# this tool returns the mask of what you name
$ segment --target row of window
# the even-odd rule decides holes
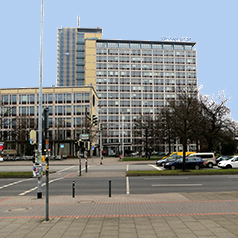
[[[49,115],[53,115],[53,113],[56,115],[78,115],[85,114],[86,107],[88,112],[89,112],[89,105],[74,105],[72,108],[71,105],[67,105],[69,106],[62,105],[64,106],[47,106],[49,109]],[[20,115],[21,116],[26,115],[35,116],[33,115],[38,115],[39,110],[39,106],[35,107],[36,106],[21,106],[19,107],[18,108],[18,113],[17,111],[17,107],[11,107],[7,108],[7,107],[2,108],[1,115],[4,115],[5,117],[10,116],[8,117]]]
[[[97,63],[96,65],[96,69],[111,69],[130,70],[155,70],[174,71],[196,71],[196,66],[194,65],[189,64],[185,66],[186,65],[180,65],[168,64],[162,65],[164,64],[131,64],[105,63]]]
[[[175,50],[192,50],[192,45],[187,43],[188,44],[180,42],[180,44],[171,43],[171,44],[163,42],[153,43],[134,43],[130,42],[126,43],[120,42],[97,42],[96,45],[97,48],[122,48],[147,49],[156,49]]]
[[[196,57],[196,51],[177,51],[159,50],[137,50],[131,50],[119,49],[121,50],[115,49],[96,49],[96,53],[102,55],[107,55],[105,54],[112,55],[133,55],[152,56],[170,56],[183,57],[187,56],[188,57]]]
[[[123,71],[108,71],[104,70],[106,71],[97,71],[96,74],[97,78],[98,76],[107,77],[119,77],[117,76],[124,77],[159,77],[172,78],[176,77],[177,78],[186,78],[184,77],[191,78],[196,78],[196,73],[194,72],[187,72],[185,75],[185,72],[167,72],[149,71]]]
[[[119,80],[116,78],[98,78],[97,77],[96,82],[98,85],[103,84],[119,84],[122,86],[126,84],[137,84],[142,85],[140,84],[147,85],[170,85],[184,85],[189,84],[187,85],[194,84],[195,80],[191,79],[192,80],[184,79],[161,79],[153,78],[155,79],[142,78],[144,79],[138,78],[132,78],[129,80],[126,78],[120,78],[120,80]],[[108,86],[110,92],[110,86]],[[181,78],[185,78],[183,77],[178,77]]]
[[[165,64],[169,63],[184,64],[196,64],[196,58],[182,58],[164,57],[138,57],[120,56],[96,56],[96,62],[122,62],[141,63],[165,63]]]
[[[179,84],[179,86],[177,85],[177,87],[173,86],[135,86],[111,86],[97,85],[97,91],[101,92],[102,91],[106,91],[111,92],[109,91],[114,91],[119,92],[117,91],[126,92],[135,92],[135,91],[139,92],[143,91],[144,92],[175,92],[175,90],[176,88],[178,92],[180,88],[181,87],[178,87],[183,84]],[[192,80],[188,82],[187,81],[187,85],[192,85],[196,86],[197,82],[196,80]],[[100,96],[100,93],[99,94]]]
[[[76,93],[72,94],[70,93],[66,93],[64,94],[54,94],[56,95],[50,94],[42,94],[42,102],[45,103],[54,103],[52,102],[59,103],[70,103],[72,100],[73,97],[73,102],[81,102],[88,103],[90,100],[90,94],[88,93]],[[30,104],[39,103],[39,94],[19,94],[19,104]],[[2,103],[5,104],[17,104],[17,95],[2,95],[1,98]]]

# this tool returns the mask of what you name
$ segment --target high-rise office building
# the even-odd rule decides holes
[[[109,151],[119,151],[123,141],[125,149],[137,151],[141,145],[135,145],[132,131],[133,123],[133,119],[142,114],[154,117],[158,110],[166,104],[166,99],[175,98],[181,87],[197,87],[197,54],[194,48],[196,42],[184,41],[182,39],[174,41],[154,41],[132,40],[113,40],[101,39],[102,30],[98,28],[101,32],[97,36],[84,33],[84,42],[81,44],[75,41],[75,58],[71,60],[72,65],[58,60],[58,70],[65,75],[69,67],[78,67],[76,57],[79,52],[83,63],[80,68],[79,75],[76,73],[74,78],[63,80],[59,77],[57,79],[57,86],[78,85],[82,84],[95,86],[99,99],[100,108],[100,121],[106,129],[106,134],[103,138],[103,145],[107,147]],[[178,141],[174,141],[173,150],[178,151],[182,149]],[[85,31],[89,32],[95,29],[74,28],[74,32],[78,32]],[[65,49],[66,46],[64,42],[58,40],[58,48]],[[168,152],[168,147],[164,145],[163,151]],[[68,51],[66,51],[62,57],[67,58]],[[77,51],[76,49],[80,44],[81,50]],[[188,149],[193,150],[193,144]],[[62,28],[57,31],[62,32]]]
[[[80,86],[84,85],[84,61],[85,43],[84,39],[89,37],[97,39],[102,37],[102,29],[98,28],[91,28],[93,29],[85,28],[62,28],[58,29],[57,42],[57,86]]]

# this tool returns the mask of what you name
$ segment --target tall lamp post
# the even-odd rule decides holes
[[[42,0],[41,11],[41,28],[40,47],[40,57],[39,76],[39,103],[38,122],[38,157],[37,161],[41,168],[42,171],[42,86],[43,68],[43,25],[44,7],[44,0]],[[42,198],[42,178],[41,174],[38,178],[38,183],[37,198]]]

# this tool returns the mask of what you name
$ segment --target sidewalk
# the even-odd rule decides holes
[[[106,196],[77,196],[74,198],[67,196],[58,196],[50,197],[49,212],[50,221],[45,221],[45,198],[37,199],[29,196],[5,197],[0,197],[0,238],[23,237],[45,237],[49,238],[54,237],[79,237],[83,238],[106,237],[152,237],[182,237],[186,238],[201,237],[238,237],[238,192],[223,192],[221,193],[186,193],[182,194],[178,193],[143,195],[114,195],[110,198]]]

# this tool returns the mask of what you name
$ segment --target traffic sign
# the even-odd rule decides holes
[[[89,134],[80,134],[80,139],[83,140],[88,140],[89,138]]]

